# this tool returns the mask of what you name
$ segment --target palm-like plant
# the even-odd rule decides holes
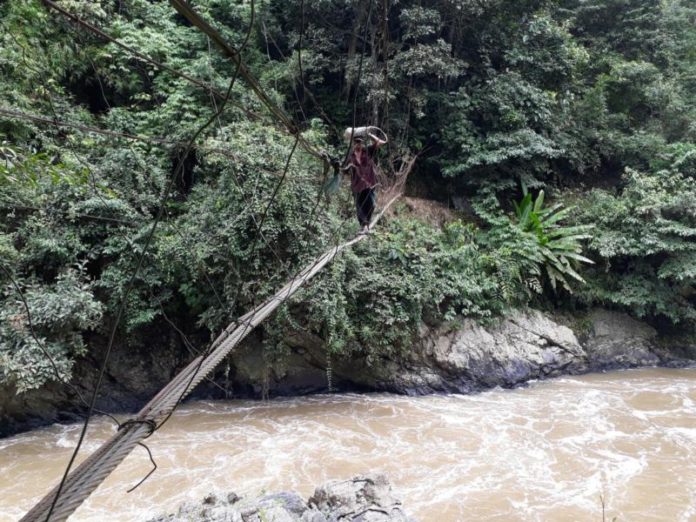
[[[533,253],[523,252],[522,255],[542,265],[547,273],[551,286],[555,291],[559,282],[568,292],[572,291],[566,277],[569,276],[583,283],[584,279],[576,272],[575,267],[578,262],[594,264],[594,262],[581,254],[582,250],[581,240],[590,237],[588,233],[591,229],[591,225],[565,226],[560,222],[573,210],[573,206],[566,208],[560,203],[548,208],[544,208],[544,190],[540,191],[535,200],[523,185],[523,198],[519,203],[514,202],[517,227],[535,238],[537,248]]]

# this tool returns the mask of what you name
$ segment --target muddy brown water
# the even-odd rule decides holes
[[[307,498],[321,482],[373,471],[385,471],[408,512],[423,522],[470,521],[601,521],[603,495],[606,521],[696,521],[696,369],[645,369],[535,382],[516,390],[493,390],[479,394],[408,397],[385,394],[340,394],[257,402],[250,401],[192,402],[181,407],[167,425],[147,441],[160,467],[148,481],[132,493],[126,493],[150,468],[146,452],[138,447],[70,519],[83,521],[140,520],[175,509],[182,501],[198,500],[211,491],[234,491],[241,495],[292,489]],[[0,440],[0,522],[16,520],[58,481],[79,433],[80,425],[55,425]],[[85,450],[93,450],[115,430],[111,421],[99,417],[90,429]]]

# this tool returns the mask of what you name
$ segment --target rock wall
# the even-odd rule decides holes
[[[622,313],[597,309],[580,318],[554,316],[534,310],[516,311],[485,326],[469,319],[438,326],[422,326],[419,338],[407,353],[394,358],[369,361],[361,357],[330,360],[332,385],[339,390],[387,391],[410,394],[441,392],[466,393],[496,386],[510,387],[533,379],[603,370],[658,365],[688,365],[696,359],[696,346],[667,344],[653,328]],[[228,366],[217,375],[217,386],[203,384],[196,395],[216,398],[297,395],[328,391],[328,363],[321,339],[305,332],[289,334],[285,342],[292,348],[281,364],[269,365],[263,358],[259,339],[252,336],[233,355]],[[151,348],[137,352],[116,346],[111,357],[98,407],[106,411],[136,411],[186,364],[190,356],[174,339],[163,337]],[[17,396],[10,387],[0,388],[0,436],[50,422],[76,420],[75,411],[80,409],[78,399],[61,386],[54,384],[42,389]],[[76,368],[74,383],[88,399],[96,379],[98,360],[84,359]]]
[[[137,411],[175,375],[177,370],[186,364],[190,356],[172,338],[158,337],[158,346],[136,350],[116,344],[113,348],[105,373],[96,407],[100,410],[108,412]],[[55,422],[73,422],[83,418],[80,414],[88,409],[73,390],[80,393],[85,402],[89,401],[96,384],[103,355],[104,341],[98,339],[89,344],[97,347],[94,354],[78,361],[73,371],[72,390],[62,384],[53,382],[37,390],[32,390],[18,395],[11,385],[0,385],[0,438],[16,432]]]
[[[467,319],[456,325],[423,326],[419,341],[410,352],[401,359],[384,361],[378,367],[360,366],[353,361],[334,367],[334,374],[338,378],[370,388],[410,394],[420,394],[436,392],[455,392],[466,393],[496,386],[511,387],[531,380],[567,374],[578,374],[587,372],[661,365],[683,366],[692,364],[696,356],[696,348],[664,346],[653,328],[621,313],[598,309],[591,312],[571,329],[568,325],[573,319],[551,316],[535,310],[517,311],[486,326]]]
[[[441,392],[467,393],[497,386],[510,387],[535,379],[587,372],[661,365],[689,366],[696,358],[696,346],[673,346],[660,339],[653,328],[622,313],[596,309],[581,318],[554,316],[535,310],[516,311],[487,325],[468,319],[434,327],[423,325],[418,340],[408,352],[398,357],[368,362],[364,357],[331,361],[332,382],[341,389],[379,390],[410,394]],[[328,365],[320,340],[304,333],[287,338],[288,344],[294,348],[284,365],[270,371],[266,368],[266,386],[270,393],[284,394],[298,383],[302,383],[304,392],[327,391],[326,369]],[[239,382],[248,382],[252,388],[261,379],[261,367],[248,363],[251,354],[241,351],[234,362],[247,371],[236,375]]]

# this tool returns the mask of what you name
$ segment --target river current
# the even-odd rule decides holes
[[[157,471],[137,490],[127,493],[151,468],[146,451],[138,447],[70,519],[78,521],[138,521],[173,510],[185,500],[199,500],[210,491],[233,491],[242,495],[293,489],[306,498],[323,482],[378,470],[386,473],[407,512],[423,522],[476,521],[602,521],[603,511],[606,521],[696,521],[696,369],[645,369],[554,379],[511,390],[496,389],[478,394],[409,397],[386,394],[338,394],[266,401],[197,401],[184,404],[163,428],[146,441],[159,465]],[[16,520],[57,482],[80,432],[80,424],[51,426],[0,440],[0,522]],[[115,430],[112,420],[98,417],[89,431],[85,450],[93,450]]]

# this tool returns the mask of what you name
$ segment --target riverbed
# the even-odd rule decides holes
[[[539,381],[514,390],[495,389],[477,394],[411,397],[388,394],[337,394],[265,401],[194,401],[183,405],[162,429],[146,441],[159,469],[135,491],[126,493],[152,468],[145,449],[137,448],[70,520],[78,521],[139,520],[174,510],[182,501],[199,500],[210,491],[232,491],[242,495],[293,489],[307,498],[320,483],[368,472],[384,471],[407,512],[423,522],[469,521],[599,521],[616,517],[618,521],[696,521],[696,369],[642,369]],[[0,440],[0,522],[16,520],[58,481],[79,434],[80,425],[55,425]],[[115,431],[113,421],[98,417],[91,425],[82,458]]]

